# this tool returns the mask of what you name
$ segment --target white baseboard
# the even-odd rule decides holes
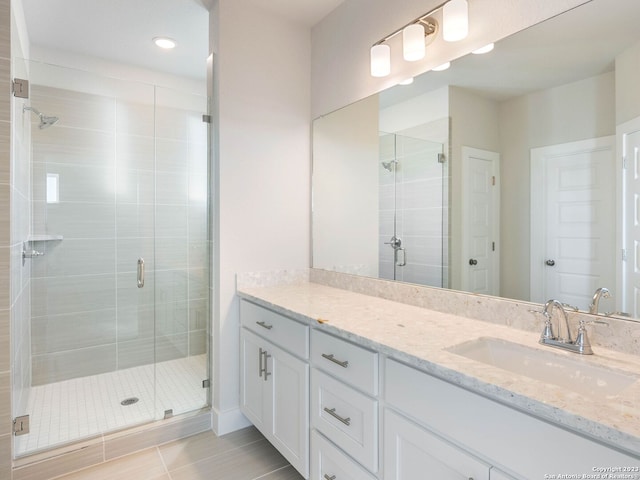
[[[213,431],[219,436],[247,427],[252,425],[250,421],[242,414],[239,408],[237,408],[221,412],[214,408],[212,408],[212,423]]]

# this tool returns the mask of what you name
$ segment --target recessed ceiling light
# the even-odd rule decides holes
[[[414,79],[413,77],[410,77],[404,80],[399,82],[399,85],[409,85],[413,83]]]
[[[494,48],[494,43],[491,43],[487,45],[471,52],[474,54],[484,54],[489,52],[493,50]]]
[[[153,41],[158,47],[165,49],[170,49],[175,48],[176,44],[176,41],[168,37],[155,37],[154,36]]]
[[[446,70],[450,67],[451,63],[449,62],[447,62],[443,64],[432,69],[434,71],[442,71]]]

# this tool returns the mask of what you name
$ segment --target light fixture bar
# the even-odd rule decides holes
[[[414,24],[418,23],[422,23],[425,27],[425,33],[428,34],[433,33],[434,29],[430,32],[427,25],[433,25],[425,19],[444,7],[451,0],[447,0],[433,9],[409,22],[393,32],[381,39],[377,42],[373,44],[375,46],[386,42],[392,38],[399,34],[407,27]]]

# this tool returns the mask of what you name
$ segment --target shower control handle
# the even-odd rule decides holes
[[[400,249],[402,246],[402,240],[394,235],[395,236],[392,236],[389,242],[384,242],[384,244],[389,245],[395,250]]]
[[[144,286],[144,277],[145,275],[144,260],[143,258],[139,258],[137,262],[137,287],[139,288],[143,288]]]

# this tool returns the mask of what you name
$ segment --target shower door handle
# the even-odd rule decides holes
[[[139,258],[137,262],[137,287],[139,288],[143,288],[144,286],[144,277],[145,275],[144,260],[143,258]]]

